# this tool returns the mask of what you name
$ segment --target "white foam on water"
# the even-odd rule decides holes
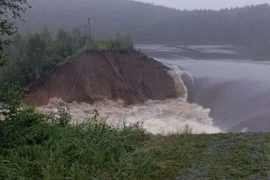
[[[187,93],[188,95],[187,91],[188,91],[186,86],[184,84],[182,79],[182,75],[184,72],[180,70],[177,66],[173,65],[170,65],[170,69],[172,70],[168,71],[168,74],[174,79],[175,85],[176,90],[178,97],[183,97],[181,98],[187,99]]]
[[[72,123],[83,123],[91,121],[94,115],[93,113],[94,109],[98,110],[101,121],[105,121],[108,125],[115,126],[130,125],[138,123],[149,133],[166,135],[171,134],[182,133],[187,131],[195,134],[198,133],[219,133],[223,132],[217,127],[214,127],[212,119],[209,116],[210,109],[204,109],[199,105],[187,103],[187,90],[181,78],[181,72],[175,65],[168,73],[175,79],[176,88],[179,97],[175,99],[169,99],[160,101],[154,100],[150,100],[142,104],[125,107],[123,100],[114,101],[108,100],[104,100],[91,105],[86,103],[78,103],[74,102],[67,105],[72,116]],[[57,108],[61,100],[56,99],[52,99],[47,106],[38,107],[39,111],[46,114],[57,113]]]

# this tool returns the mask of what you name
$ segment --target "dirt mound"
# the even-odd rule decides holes
[[[122,99],[125,103],[127,105],[143,102],[150,99],[157,100],[161,100],[178,97],[177,96],[174,79],[166,73],[169,69],[169,68],[154,60],[136,51],[123,51],[119,52],[109,51],[89,51],[80,55],[69,62],[59,65],[46,77],[37,81],[29,87],[29,93],[24,99],[24,103],[29,104],[44,105],[48,104],[50,99],[55,97],[60,98],[64,101],[69,103],[74,101],[78,102],[93,103],[100,100],[109,99],[113,100]]]

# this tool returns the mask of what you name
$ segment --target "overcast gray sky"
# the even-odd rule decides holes
[[[162,5],[172,7],[179,9],[185,9],[189,10],[194,9],[213,9],[228,8],[238,6],[243,6],[253,4],[255,4],[270,3],[270,0],[136,0],[138,1],[147,2]]]

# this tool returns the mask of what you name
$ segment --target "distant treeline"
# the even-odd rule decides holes
[[[49,0],[45,1],[41,0],[30,0],[29,2],[33,7],[27,13],[25,17],[26,22],[19,25],[20,29],[25,32],[29,30],[33,32],[37,32],[41,31],[44,25],[48,25],[48,28],[55,33],[59,28],[72,29],[75,27],[81,27],[83,31],[88,31],[87,26],[87,18],[90,17],[91,21],[91,30],[93,34],[99,37],[109,37],[115,35],[118,31],[122,34],[130,34],[135,42],[169,42],[206,43],[246,42],[267,41],[270,39],[270,6],[267,4],[249,6],[238,8],[224,9],[219,11],[207,10],[182,11],[178,10],[150,4],[132,1],[122,0],[76,0]]]
[[[35,34],[28,33],[26,36],[16,35],[13,39],[13,43],[9,46],[5,48],[5,52],[7,55],[7,61],[4,67],[0,67],[0,84],[6,83],[11,84],[17,83],[22,86],[26,86],[48,73],[56,64],[66,61],[71,57],[79,54],[87,50],[92,50],[96,49],[101,50],[110,50],[133,49],[133,43],[129,35],[121,36],[118,34],[113,38],[100,39],[92,37],[90,38],[87,34],[83,34],[79,28],[73,30],[71,33],[67,31],[60,29],[57,33],[56,37],[52,37],[47,28],[44,28],[41,33]]]
[[[256,43],[261,41],[265,42],[269,42],[270,38],[270,8],[269,4],[264,4],[262,5],[253,6],[248,6],[240,8],[224,9],[219,11],[205,10],[194,11],[186,12],[186,16],[181,17],[169,20],[152,27],[154,29],[159,29],[150,34],[150,29],[146,37],[151,34],[151,35],[149,40],[159,39],[159,37],[163,37],[159,40],[164,40],[173,41],[175,40],[187,42],[204,43],[233,43],[231,42],[240,43]]]

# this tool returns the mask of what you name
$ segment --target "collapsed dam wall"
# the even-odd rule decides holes
[[[107,51],[88,51],[74,58],[70,61],[57,66],[50,72],[48,76],[41,79],[29,86],[29,94],[24,99],[24,103],[29,104],[44,105],[48,104],[51,98],[59,98],[68,103],[74,101],[78,102],[93,103],[105,99],[115,100],[120,99],[124,100],[126,105],[141,103],[149,99],[158,100],[163,100],[177,97],[177,95],[174,80],[167,72],[169,68],[158,62],[136,51]]]

